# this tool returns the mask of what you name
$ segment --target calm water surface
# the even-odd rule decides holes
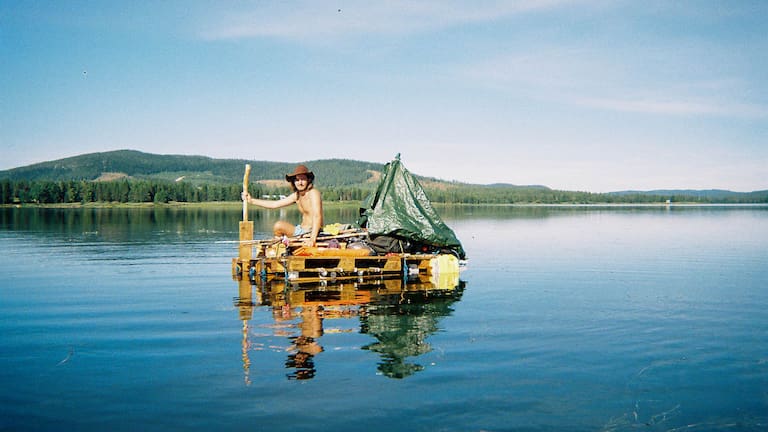
[[[768,430],[768,207],[624,208],[580,207],[556,208],[473,207],[440,210],[463,243],[471,260],[459,288],[447,292],[390,294],[330,289],[284,294],[254,289],[252,298],[231,278],[230,261],[235,255],[240,211],[157,209],[0,209],[0,430],[112,430],[563,431],[655,431]],[[280,213],[253,213],[260,237]],[[328,210],[327,221],[353,222],[353,210]]]

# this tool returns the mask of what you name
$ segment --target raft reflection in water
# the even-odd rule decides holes
[[[285,366],[289,371],[286,375],[288,379],[311,379],[318,373],[314,359],[324,351],[321,339],[325,333],[356,333],[370,335],[373,340],[359,349],[378,353],[377,369],[382,375],[392,378],[405,378],[423,369],[417,358],[433,350],[427,340],[429,336],[439,330],[439,321],[452,313],[454,304],[461,299],[466,283],[457,277],[450,280],[417,280],[388,279],[342,284],[292,284],[282,280],[253,284],[246,279],[239,281],[239,295],[235,300],[243,326],[242,353],[246,384],[250,383],[251,356],[255,350],[250,325],[255,309],[270,308],[274,322],[272,326],[274,336],[285,337],[287,341]],[[358,322],[356,329],[341,330],[336,328],[325,329],[330,321],[356,318]]]

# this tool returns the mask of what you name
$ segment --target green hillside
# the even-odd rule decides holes
[[[201,156],[173,155],[159,155],[130,150],[118,150],[107,152],[85,154],[58,160],[39,163],[23,167],[0,171],[0,180],[54,181],[116,179],[126,178],[133,179],[174,181],[183,177],[183,181],[195,183],[219,183],[226,184],[242,182],[245,163],[251,164],[252,168],[250,176],[251,181],[284,179],[285,173],[292,171],[295,164],[263,161],[251,161],[239,159],[217,159]],[[329,186],[339,186],[361,184],[369,180],[372,175],[371,171],[381,171],[383,164],[371,163],[340,159],[331,159],[305,162],[316,174],[319,183]]]
[[[158,155],[129,150],[87,154],[0,171],[0,204],[100,202],[195,202],[239,200],[245,163],[252,165],[249,190],[254,195],[280,195],[289,191],[283,175],[293,170],[295,163],[289,163],[235,159],[216,159],[202,156]],[[471,204],[584,204],[605,203],[609,204],[682,202],[697,203],[768,203],[768,190],[743,193],[720,190],[701,191],[689,190],[629,191],[601,194],[555,190],[542,186],[521,186],[506,184],[478,185],[417,176],[433,202]],[[374,188],[385,164],[342,159],[304,161],[314,171],[325,200],[340,201],[361,200]]]

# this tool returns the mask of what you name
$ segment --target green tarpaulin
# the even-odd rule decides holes
[[[465,253],[453,230],[446,225],[433,208],[422,187],[415,177],[403,167],[398,154],[394,160],[386,165],[381,179],[375,191],[362,202],[359,224],[367,228],[370,235],[384,235],[406,240],[418,244],[422,244],[453,251],[461,259],[465,259]]]

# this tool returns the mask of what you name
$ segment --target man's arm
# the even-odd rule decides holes
[[[253,198],[249,193],[244,193],[245,197],[249,203],[257,206],[270,209],[274,209],[288,206],[296,202],[297,194],[293,193],[287,197],[277,200],[269,200],[259,199]]]

